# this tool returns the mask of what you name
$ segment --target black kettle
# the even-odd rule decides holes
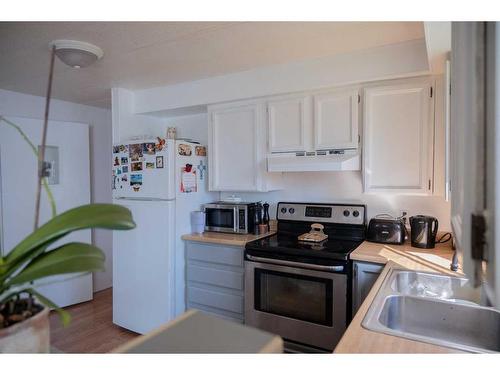
[[[438,221],[435,217],[421,215],[417,215],[409,218],[411,229],[411,246],[413,247],[430,249],[435,247],[437,231],[438,231]]]

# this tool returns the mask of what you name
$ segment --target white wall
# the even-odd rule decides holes
[[[167,127],[174,126],[177,128],[177,138],[189,138],[193,140],[197,141],[207,146],[208,140],[208,115],[205,113],[201,114],[193,115],[173,118],[165,120],[163,128],[166,132]]]
[[[208,104],[285,93],[295,92],[326,87],[348,85],[356,83],[429,74],[426,46],[424,39],[410,41],[342,54],[258,68],[256,69],[167,86],[134,91],[134,113],[148,114],[156,112],[169,116],[169,111],[177,111],[181,108],[196,108]]]
[[[90,124],[90,152],[91,174],[91,202],[111,203],[111,146],[112,142],[111,111],[104,109],[76,104],[59,100],[51,100],[50,116],[51,120],[80,122]],[[44,114],[45,98],[36,96],[23,94],[0,89],[0,114],[6,116],[13,116],[42,119]],[[94,291],[101,290],[112,286],[112,236],[110,231],[96,230],[93,233],[93,243],[104,251],[106,255],[106,271],[94,274]]]
[[[271,218],[275,218],[276,212],[276,204],[280,201],[314,202],[335,203],[362,203],[367,205],[367,215],[369,219],[379,213],[387,213],[399,216],[400,210],[405,209],[409,215],[422,214],[434,216],[439,220],[440,230],[450,231],[450,204],[440,197],[411,196],[383,194],[364,194],[362,190],[362,181],[361,172],[312,172],[284,173],[284,190],[266,193],[236,193],[245,200],[256,201],[260,200],[269,202],[271,206],[270,211]],[[230,193],[222,193],[221,198],[230,195]]]
[[[133,92],[129,90],[121,88],[112,88],[111,92],[112,100],[112,143],[117,144],[125,142],[134,136],[141,136],[150,137],[160,135],[158,131],[162,123],[160,118],[152,116],[142,115],[137,115],[132,112],[135,101],[135,96]]]
[[[177,138],[190,138],[206,145],[208,140],[208,119],[205,106],[202,113],[190,114],[174,117],[163,118],[158,116],[138,114],[133,113],[135,99],[135,92],[121,88],[112,88],[112,113],[113,143],[117,144],[121,142],[125,142],[134,136],[157,137],[155,136],[166,137],[168,127],[177,127]]]

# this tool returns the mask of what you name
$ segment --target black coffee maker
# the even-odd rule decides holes
[[[413,247],[430,249],[435,247],[437,231],[438,231],[438,220],[434,217],[422,215],[417,215],[409,218],[411,229],[411,246]]]

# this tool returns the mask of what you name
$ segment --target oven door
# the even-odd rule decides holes
[[[347,283],[347,275],[342,273],[335,273],[245,260],[245,324],[255,327],[280,335],[285,339],[315,347],[329,350],[333,350],[346,329]]]
[[[238,233],[239,229],[238,214],[238,208],[232,205],[222,205],[210,204],[204,206],[206,217],[205,226],[205,230],[210,231],[221,232],[234,233]]]

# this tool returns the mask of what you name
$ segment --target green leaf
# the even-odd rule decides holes
[[[25,291],[32,294],[37,297],[38,300],[44,305],[55,310],[59,315],[62,323],[64,327],[68,326],[71,320],[71,315],[67,312],[65,311],[49,299],[36,291],[33,289],[26,289]]]
[[[49,276],[71,273],[84,272],[92,272],[104,269],[104,253],[99,249],[89,244],[76,242],[66,244],[39,256],[34,259],[19,273],[11,278],[5,283],[5,287],[25,283]]]
[[[45,177],[43,178],[42,179],[42,185],[44,188],[46,192],[48,200],[50,204],[51,210],[51,216],[52,218],[56,216],[57,214],[56,204],[51,190],[48,184],[48,181],[46,177]]]
[[[44,253],[47,248],[47,245],[42,245],[41,247],[35,248],[24,256],[15,261],[10,263],[0,264],[0,281],[0,294],[4,293],[8,288],[5,284],[5,280],[10,276],[16,273],[31,259],[33,259],[40,255]]]
[[[68,234],[74,231],[83,229],[96,228],[122,230],[126,230],[135,228],[135,224],[129,210],[123,206],[111,204],[89,204],[69,210],[53,218],[24,239],[7,255],[5,263],[0,266],[0,276],[12,265],[21,260],[25,261],[26,256],[41,246],[47,246]]]

